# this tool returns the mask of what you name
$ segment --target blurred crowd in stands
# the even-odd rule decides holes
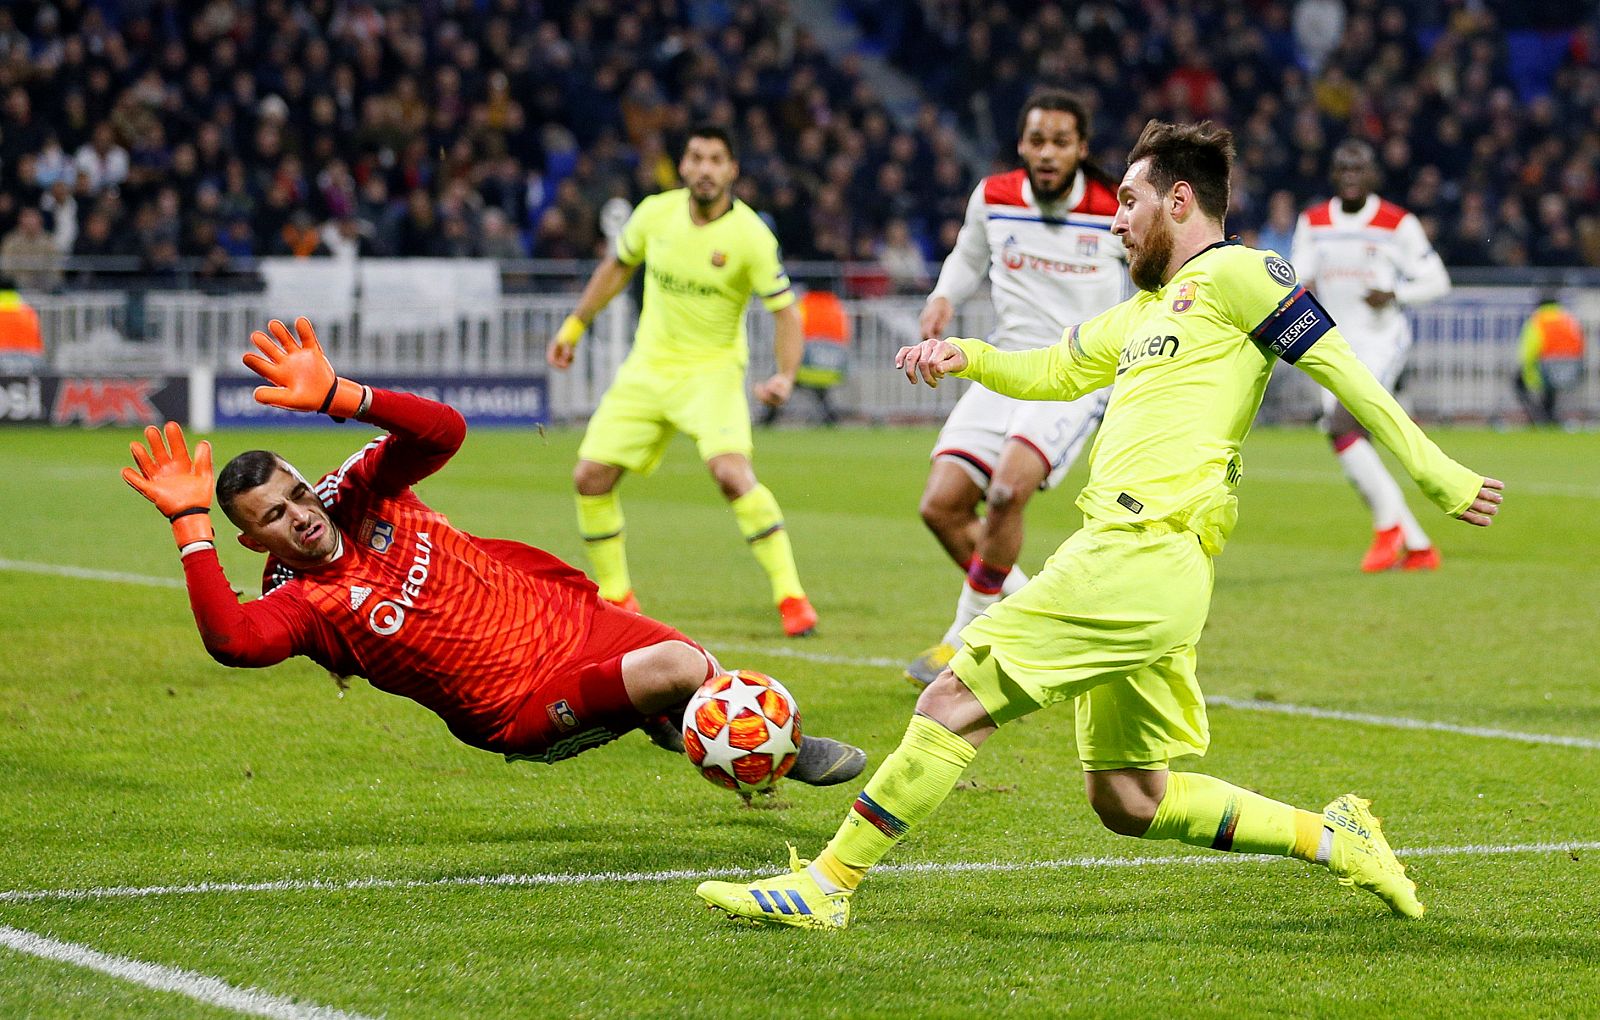
[[[1402,4],[1332,0],[1040,3],[1035,0],[848,0],[834,7],[861,30],[863,46],[839,56],[826,53],[787,0],[11,0],[0,7],[0,268],[30,289],[94,280],[85,266],[224,280],[267,254],[591,259],[603,249],[600,207],[675,185],[674,151],[688,125],[704,119],[731,127],[740,143],[739,196],[769,218],[790,261],[831,260],[875,267],[861,285],[920,292],[953,242],[980,165],[963,162],[964,151],[1007,164],[1018,108],[1037,84],[1082,89],[1096,108],[1094,156],[1114,170],[1147,117],[1223,119],[1239,134],[1241,156],[1230,228],[1286,251],[1297,210],[1327,192],[1327,153],[1346,134],[1371,138],[1385,163],[1384,195],[1417,212],[1451,266],[1600,266],[1600,26],[1590,5],[1555,1],[1499,11],[1496,4],[1458,0]],[[880,54],[916,81],[926,101],[896,117],[880,98],[863,54]],[[1516,20],[1539,10],[1545,24]]]
[[[1214,117],[1234,128],[1240,142],[1230,227],[1286,250],[1297,211],[1328,192],[1327,155],[1344,136],[1364,137],[1378,149],[1385,173],[1380,193],[1416,213],[1451,266],[1600,266],[1600,18],[1593,3],[1462,0],[1246,0],[1236,3],[1133,3],[1093,0],[1061,6],[1016,0],[850,0],[864,30],[898,64],[917,71],[927,93],[960,114],[966,127],[1003,146],[1028,91],[1040,83],[1080,89],[1099,100],[1096,153],[1116,167],[1150,116],[1174,121]]]

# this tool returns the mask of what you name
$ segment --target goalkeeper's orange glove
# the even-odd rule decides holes
[[[122,475],[126,482],[155,505],[171,521],[174,537],[180,549],[192,543],[214,541],[214,531],[208,515],[212,494],[212,456],[209,442],[201,441],[192,460],[179,423],[169,421],[165,427],[165,442],[161,430],[153,425],[145,427],[145,437],[149,448],[135,441],[129,445],[137,468],[122,468]]]
[[[245,353],[243,364],[274,385],[257,387],[253,394],[259,403],[291,410],[326,413],[339,422],[355,416],[368,398],[368,390],[359,383],[337,376],[320,345],[310,321],[302,316],[295,320],[295,337],[281,321],[274,319],[268,325],[271,336],[259,331],[252,332],[250,339],[260,353]]]

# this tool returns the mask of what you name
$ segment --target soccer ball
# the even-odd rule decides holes
[[[707,780],[726,788],[746,793],[770,788],[793,767],[801,737],[799,710],[792,695],[775,679],[755,671],[740,670],[712,677],[689,700],[682,724],[686,756]]]

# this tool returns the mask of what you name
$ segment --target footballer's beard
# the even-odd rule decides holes
[[[1158,218],[1144,240],[1136,246],[1129,245],[1129,271],[1132,282],[1142,290],[1153,292],[1159,290],[1163,284],[1166,269],[1171,260],[1174,247],[1174,232],[1170,223]]]
[[[1029,165],[1026,170],[1034,198],[1039,204],[1051,204],[1065,196],[1077,178],[1077,167],[1053,167],[1054,187],[1047,187],[1040,182],[1039,171]]]
[[[338,551],[341,539],[337,528],[328,516],[318,515],[309,527],[315,527],[317,534],[308,544],[296,542],[300,546],[295,552],[309,563],[320,563],[328,561]]]
[[[691,183],[689,190],[693,200],[702,212],[707,212],[719,204],[728,193],[728,189],[708,180],[702,180]]]

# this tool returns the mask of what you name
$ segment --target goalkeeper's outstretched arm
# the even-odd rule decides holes
[[[254,398],[260,403],[298,412],[325,413],[341,421],[351,417],[380,427],[392,435],[378,452],[362,482],[385,494],[396,493],[440,469],[459,449],[467,432],[463,416],[448,405],[415,395],[375,389],[336,374],[320,344],[313,326],[306,317],[296,318],[293,333],[279,319],[270,321],[267,332],[257,331],[250,336],[256,350],[243,355],[243,363],[272,385],[257,387]]]
[[[225,665],[264,666],[278,663],[296,653],[298,632],[311,622],[289,599],[259,600],[242,606],[224,575],[215,549],[214,530],[210,521],[212,470],[210,444],[202,441],[191,458],[180,425],[169,421],[162,430],[150,425],[145,432],[145,443],[130,443],[136,467],[123,469],[124,480],[168,517],[183,563],[187,589],[198,629],[209,653]]]

